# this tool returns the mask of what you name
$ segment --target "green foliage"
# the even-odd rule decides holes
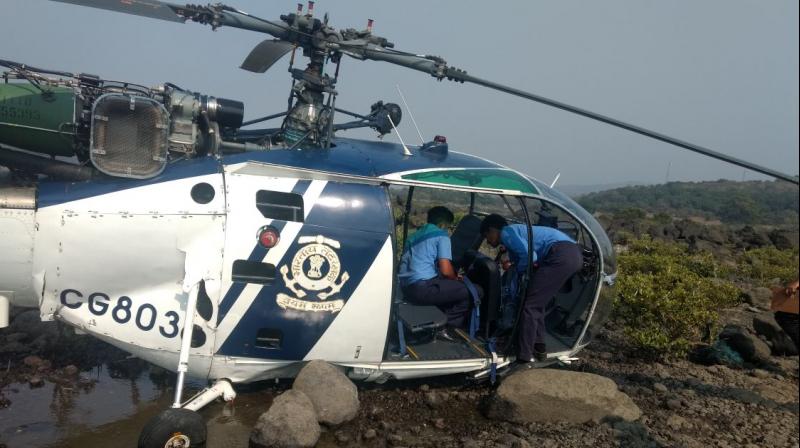
[[[800,268],[800,260],[798,250],[785,249],[781,250],[771,246],[749,250],[737,254],[737,274],[740,279],[749,281],[760,286],[773,286],[772,279],[779,279],[784,284],[793,280],[797,279]]]
[[[614,304],[614,315],[616,320],[621,323],[627,336],[636,347],[651,355],[685,355],[692,344],[716,333],[719,310],[736,304],[739,300],[739,290],[730,282],[721,278],[728,273],[708,253],[690,254],[684,246],[674,243],[653,240],[646,238],[631,240],[627,250],[619,255],[620,274],[617,284],[618,296]]]
[[[666,213],[673,216],[699,216],[728,223],[778,225],[797,225],[800,197],[797,188],[789,183],[778,181],[771,182],[765,181],[734,182],[720,180],[713,182],[673,182],[661,185],[645,186],[632,186],[588,194],[578,198],[578,202],[590,212],[602,211],[616,213],[634,208],[638,208],[648,213]]]

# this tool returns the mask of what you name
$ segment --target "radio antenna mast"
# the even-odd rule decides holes
[[[404,142],[394,122],[389,114],[387,114],[387,117],[397,136],[403,148],[405,157],[406,156],[411,156],[412,154]]]
[[[555,177],[551,184],[550,183],[550,188],[554,188],[554,187],[559,179],[562,173],[558,172]]]
[[[396,84],[396,88],[399,94],[401,99],[404,104],[407,111],[417,132],[422,144],[424,145],[425,141],[421,133],[416,121],[410,108],[400,88],[399,84]]]

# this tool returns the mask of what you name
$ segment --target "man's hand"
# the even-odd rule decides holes
[[[785,292],[787,296],[791,296],[798,292],[798,290],[800,287],[800,281],[796,280],[794,282],[790,283],[786,286]]]

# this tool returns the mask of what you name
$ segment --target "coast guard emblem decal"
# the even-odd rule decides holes
[[[327,300],[340,292],[343,286],[349,279],[349,273],[342,271],[341,262],[335,250],[341,248],[338,241],[319,235],[314,237],[307,236],[298,238],[298,243],[304,245],[296,252],[290,264],[281,266],[280,271],[286,287],[293,295],[278,293],[276,301],[281,308],[301,311],[326,312],[336,313],[341,310],[345,303],[341,299]],[[306,300],[310,296],[316,296],[317,300]]]

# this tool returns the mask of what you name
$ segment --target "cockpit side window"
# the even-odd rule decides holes
[[[285,221],[304,222],[304,209],[303,196],[299,194],[274,191],[264,190],[259,190],[256,194],[256,205],[258,209],[265,218]]]

